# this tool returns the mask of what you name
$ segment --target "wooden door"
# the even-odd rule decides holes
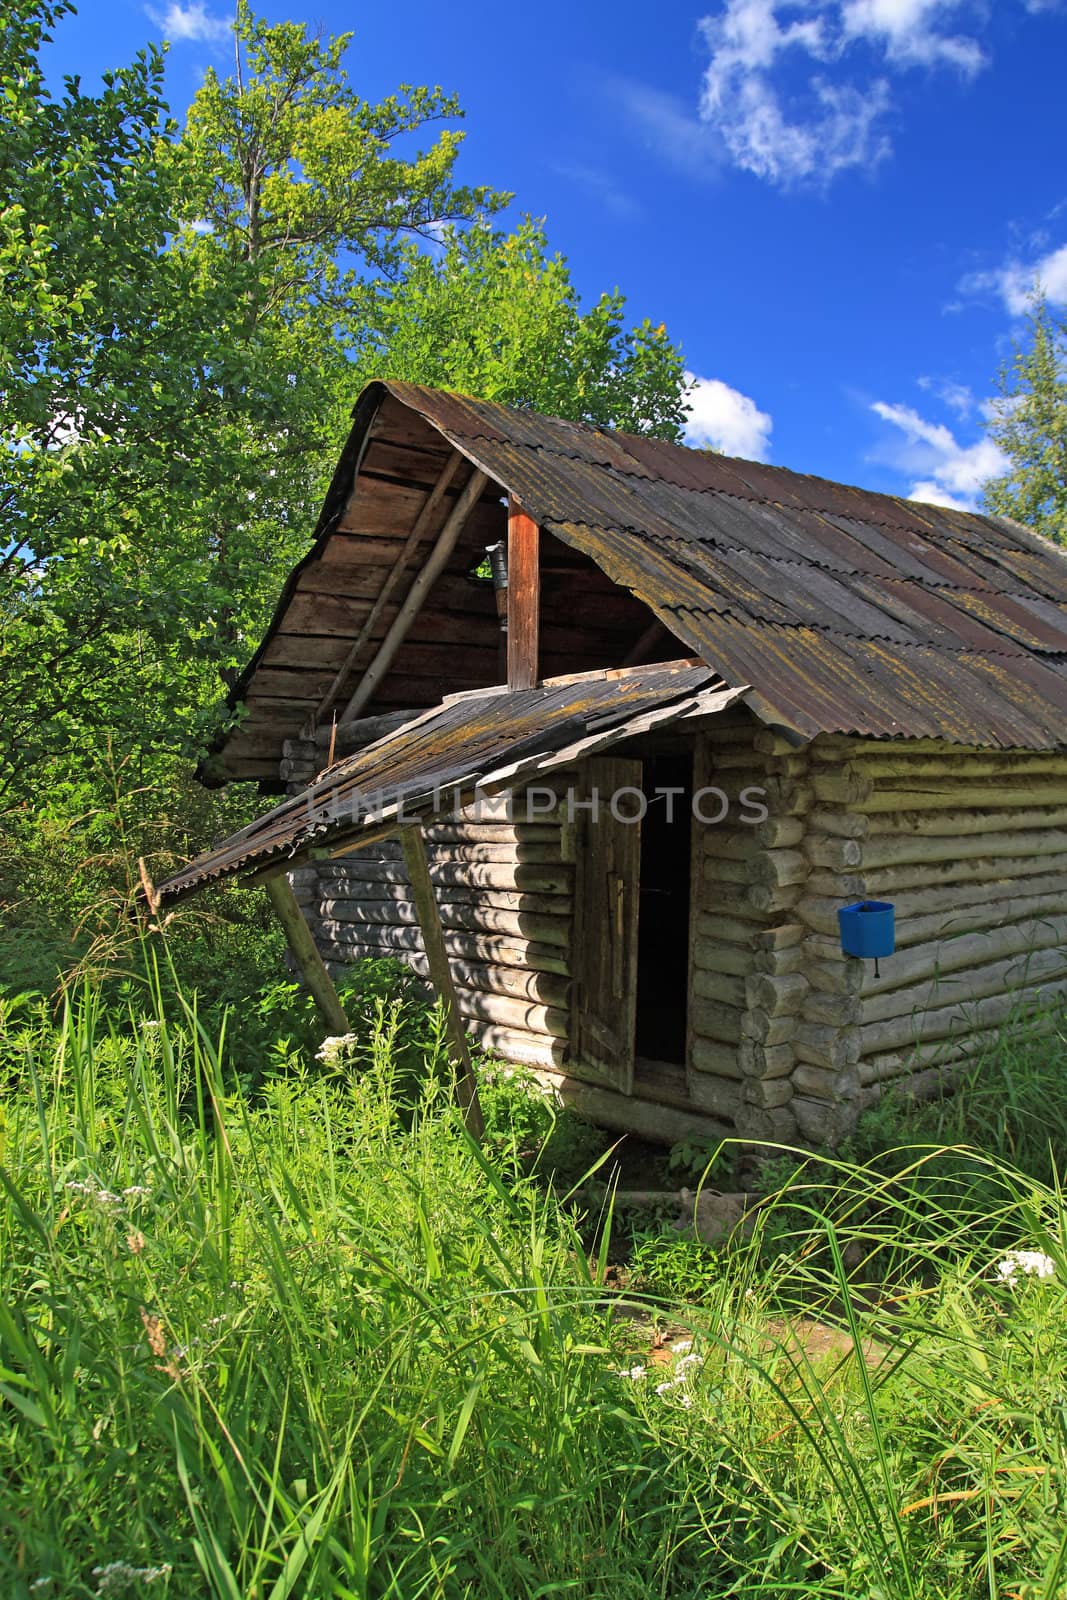
[[[641,789],[642,765],[639,761],[603,757],[586,761],[577,785],[574,827],[575,889],[572,959],[573,978],[569,1068],[573,1073],[630,1095],[633,1089],[635,1049],[637,952],[640,857],[640,822],[619,820],[611,811],[611,798],[624,788]],[[629,816],[638,808],[636,797],[630,794],[618,808]],[[592,800],[595,789],[598,803],[596,818],[580,802]]]

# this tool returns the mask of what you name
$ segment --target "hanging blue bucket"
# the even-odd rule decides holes
[[[864,958],[886,957],[894,953],[895,943],[894,907],[893,903],[865,900],[839,909],[838,914],[842,949],[846,955]]]

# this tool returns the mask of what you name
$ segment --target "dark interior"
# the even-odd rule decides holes
[[[636,1023],[636,1056],[673,1064],[684,1064],[686,1056],[693,764],[691,754],[672,754],[649,757],[644,762],[643,788],[648,804],[641,826],[640,889]],[[667,798],[656,790],[681,789],[684,793],[675,795],[669,812]]]

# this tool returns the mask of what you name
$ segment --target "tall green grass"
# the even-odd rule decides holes
[[[225,1046],[180,999],[167,1015],[105,1013],[89,991],[70,1000],[58,1024],[31,1007],[8,1007],[2,1037],[3,1101],[0,1160],[0,1586],[11,1596],[135,1595],[384,1600],[568,1596],[580,1600],[802,1595],[937,1600],[1016,1595],[1052,1600],[1067,1591],[1067,1245],[1060,1191],[991,1158],[956,1152],[942,1177],[935,1152],[919,1152],[887,1171],[830,1163],[761,1210],[754,1238],[724,1250],[698,1305],[623,1304],[603,1286],[608,1217],[578,1226],[565,1205],[518,1175],[512,1155],[476,1150],[454,1114],[438,1035],[424,1037],[420,1082],[413,1086],[405,1009],[378,1004],[357,1071],[301,1071],[292,1057],[249,1098],[226,1091]],[[684,1324],[694,1347],[656,1367],[648,1355],[652,1310]],[[1008,1246],[1038,1250],[1055,1263],[1052,1276],[998,1280],[997,1263]]]

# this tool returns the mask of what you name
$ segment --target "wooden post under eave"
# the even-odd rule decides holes
[[[473,1138],[480,1141],[484,1134],[484,1122],[475,1078],[469,1055],[465,1029],[454,988],[438,910],[430,877],[421,826],[414,824],[401,829],[402,849],[416,907],[433,985],[444,1007],[449,1039],[457,1072],[457,1095],[464,1114],[466,1126]]]
[[[348,1022],[336,992],[285,872],[265,879],[264,885],[275,912],[284,930],[291,953],[324,1021],[332,1034],[343,1035],[349,1031]]]
[[[540,575],[539,555],[540,531],[538,524],[520,508],[513,498],[509,500],[508,523],[508,586],[507,595],[508,617],[507,647],[508,688],[512,690],[533,688],[539,680]]]

